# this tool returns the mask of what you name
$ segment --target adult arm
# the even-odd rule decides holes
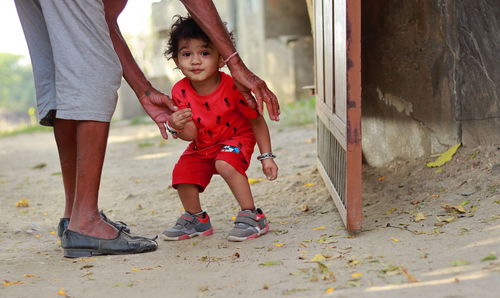
[[[119,27],[117,21],[118,16],[123,10],[127,4],[127,0],[103,0],[106,21],[108,25],[111,39],[115,50],[121,63],[123,71],[123,75],[125,79],[134,91],[141,104],[146,112],[159,127],[162,137],[167,139],[168,137],[164,124],[170,119],[170,114],[177,109],[169,97],[161,92],[155,89],[143,73],[137,64],[133,56],[122,35]]]
[[[261,114],[256,119],[250,119],[259,150],[261,154],[266,153],[272,152],[271,142],[268,127],[264,118]],[[276,179],[278,172],[278,168],[276,164],[273,159],[263,159],[261,162],[263,171],[267,179],[272,180]]]
[[[278,101],[274,93],[270,91],[265,82],[248,69],[239,56],[235,55],[226,63],[235,81],[236,85],[251,106],[256,102],[259,113],[263,114],[263,102],[265,102],[267,107],[268,113],[271,120],[279,121],[280,110]],[[236,50],[212,0],[180,0],[197,23],[209,37],[212,42],[218,49],[224,59],[232,55]],[[255,94],[255,99],[252,94]]]

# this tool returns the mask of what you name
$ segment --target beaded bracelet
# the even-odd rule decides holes
[[[265,159],[273,159],[277,157],[274,153],[270,152],[266,152],[268,153],[264,153],[257,157],[257,160],[261,161]]]
[[[178,133],[178,131],[174,129],[170,126],[169,122],[168,121],[164,123],[164,125],[168,132],[169,132],[173,135],[177,135]]]

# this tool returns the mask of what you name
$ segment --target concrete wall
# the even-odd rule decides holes
[[[305,0],[277,0],[273,1],[261,0],[235,0],[237,25],[236,35],[237,39],[237,45],[242,57],[249,68],[263,78],[269,86],[277,95],[281,103],[288,103],[310,96],[308,91],[301,87],[314,85],[314,57],[311,27]]]
[[[365,159],[371,165],[381,165],[395,159],[409,159],[441,151],[459,142],[469,145],[499,142],[499,102],[498,98],[500,71],[499,67],[500,27],[500,2],[493,0],[468,1],[438,0],[423,1],[415,0],[376,0],[363,2],[363,151]]]
[[[500,144],[500,17],[500,0],[475,0],[461,1],[455,0],[455,6],[457,25],[457,53],[458,57],[455,74],[457,103],[458,101],[457,119],[462,125],[462,138],[464,143],[472,145],[489,144]]]

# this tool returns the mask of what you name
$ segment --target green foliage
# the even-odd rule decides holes
[[[26,111],[30,107],[34,106],[35,102],[35,90],[31,66],[28,64],[22,64],[24,56],[5,53],[0,53],[0,107],[10,110],[19,111]]]
[[[153,123],[151,119],[147,116],[136,116],[131,119],[130,120],[130,125],[134,126],[137,125],[151,124]]]
[[[28,125],[30,126],[25,126],[21,128],[11,131],[4,132],[0,132],[0,137],[4,137],[16,135],[21,134],[39,132],[44,131],[42,132],[47,132],[52,130],[52,127],[43,126],[39,125]]]
[[[300,99],[291,103],[281,105],[281,114],[280,116],[281,120],[285,125],[296,126],[311,124],[315,122],[316,116],[315,107],[316,109],[316,102],[315,97],[304,99]]]

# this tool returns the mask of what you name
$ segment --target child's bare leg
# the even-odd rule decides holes
[[[177,185],[177,190],[183,206],[186,211],[192,214],[194,214],[202,211],[199,196],[199,189],[197,185],[191,184],[183,184],[185,183]]]
[[[235,169],[235,168],[225,161],[221,160],[216,160],[215,166],[217,171],[223,178],[229,186],[233,194],[236,198],[242,210],[247,209],[255,209],[254,201],[248,181],[248,179]]]

